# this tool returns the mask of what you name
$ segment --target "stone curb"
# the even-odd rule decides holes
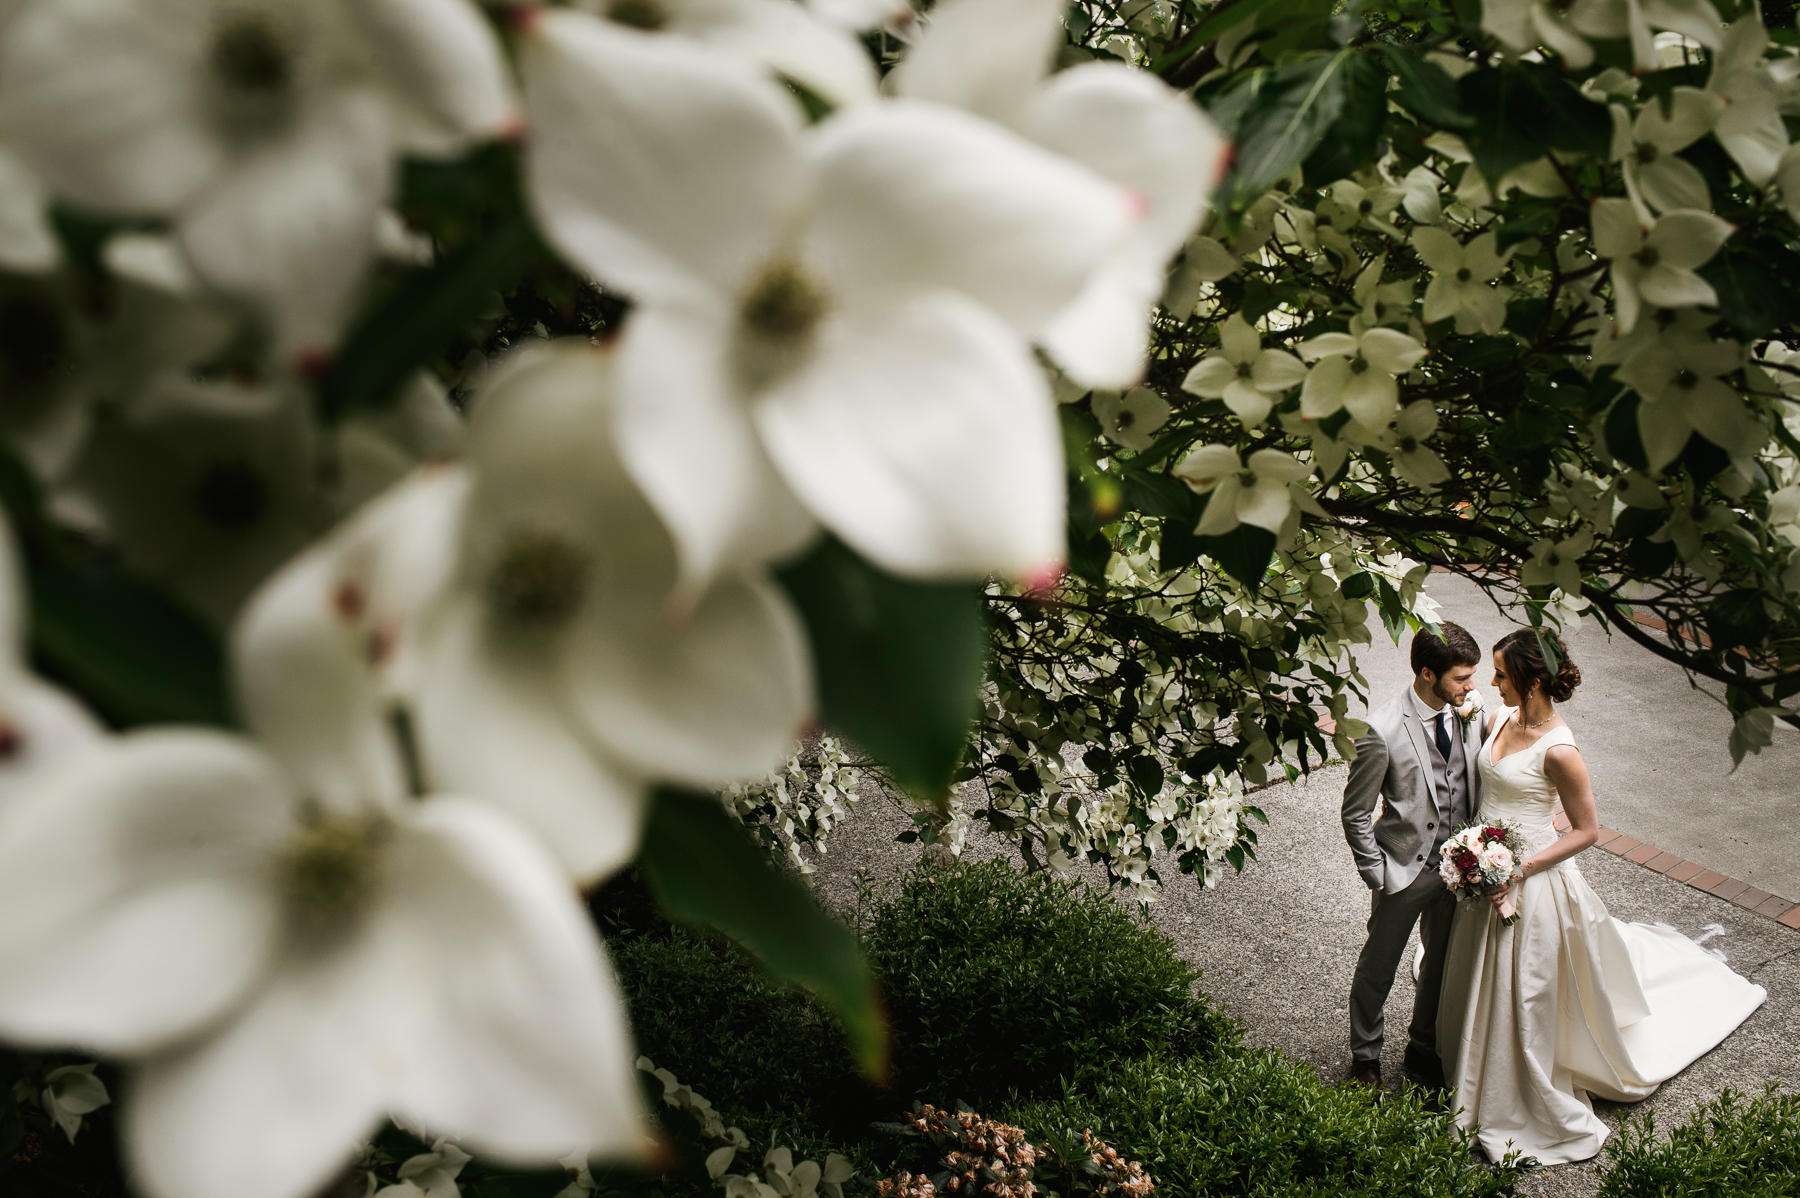
[[[1680,855],[1644,843],[1602,826],[1595,847],[1727,901],[1739,907],[1793,929],[1800,930],[1800,905],[1709,869],[1699,863],[1683,859]],[[1554,813],[1554,825],[1559,833],[1568,831],[1571,826],[1565,814],[1559,810]]]

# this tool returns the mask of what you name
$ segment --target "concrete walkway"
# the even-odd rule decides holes
[[[1618,634],[1611,636],[1590,619],[1564,630],[1571,654],[1584,678],[1570,703],[1560,705],[1591,771],[1602,824],[1794,903],[1800,903],[1800,733],[1778,729],[1775,743],[1732,773],[1727,741],[1733,722],[1720,701],[1691,686],[1680,670]],[[1493,644],[1514,627],[1472,583],[1453,575],[1433,574],[1425,591],[1441,605],[1440,616],[1465,626],[1482,646],[1485,661],[1476,678],[1489,705],[1499,702],[1488,660]],[[1410,681],[1406,638],[1396,647],[1377,621],[1370,621],[1376,644],[1362,647],[1358,662],[1371,685],[1370,702],[1379,706]],[[1349,714],[1362,715],[1353,701]]]

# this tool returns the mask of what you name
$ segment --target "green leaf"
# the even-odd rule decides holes
[[[660,902],[673,918],[718,928],[750,949],[774,978],[807,987],[827,1003],[843,1022],[859,1065],[870,1078],[885,1080],[889,1054],[889,1038],[880,997],[855,935],[821,909],[803,884],[775,868],[712,796],[665,790],[657,793],[638,860]]]
[[[1185,61],[1231,28],[1275,4],[1279,0],[1238,0],[1202,23],[1181,41],[1178,46],[1167,51],[1152,61],[1150,71],[1159,74]],[[1079,11],[1086,17],[1085,9],[1071,5],[1071,13]]]
[[[1252,589],[1259,586],[1276,549],[1277,534],[1253,525],[1241,524],[1230,532],[1219,536],[1196,537],[1200,552],[1216,561],[1230,575]]]
[[[1381,133],[1386,121],[1388,72],[1382,62],[1370,55],[1358,53],[1350,56],[1344,63],[1344,97],[1342,109],[1319,144],[1303,162],[1305,182],[1310,186],[1322,186],[1375,162]]]
[[[1544,64],[1521,63],[1472,71],[1458,82],[1461,108],[1474,116],[1475,128],[1464,137],[1482,173],[1492,185],[1511,170],[1543,157],[1550,149],[1604,156],[1609,153],[1613,126],[1606,108],[1587,99],[1567,82],[1560,71]]]
[[[1607,415],[1604,427],[1606,446],[1615,459],[1640,471],[1648,472],[1649,468],[1647,453],[1644,447],[1638,420],[1638,411],[1642,400],[1634,393],[1626,393],[1617,400]]]
[[[1707,630],[1715,650],[1724,650],[1740,646],[1755,646],[1761,644],[1773,625],[1760,591],[1749,588],[1739,588],[1718,596],[1708,606],[1706,614]]]
[[[450,343],[456,334],[485,308],[492,292],[508,287],[537,245],[536,236],[525,221],[514,217],[444,261],[405,279],[350,332],[320,385],[321,412],[329,418],[357,409],[377,409],[390,404],[410,374]]]
[[[815,551],[779,573],[809,628],[824,721],[876,757],[902,786],[915,793],[934,796],[946,791],[977,715],[986,655],[982,589],[977,583],[925,583],[897,578],[882,572],[835,539],[825,539]]]
[[[1375,576],[1365,571],[1360,571],[1343,580],[1339,590],[1345,599],[1366,599],[1373,591],[1375,586]]]
[[[1800,264],[1792,253],[1771,247],[1758,247],[1763,253],[1726,253],[1718,256],[1697,271],[1717,292],[1721,316],[1745,339],[1759,339],[1787,323],[1791,309],[1791,299],[1781,274],[1760,263],[1766,260],[1781,263],[1791,269]]]
[[[1460,132],[1473,130],[1476,120],[1462,109],[1456,81],[1440,66],[1410,51],[1393,46],[1383,46],[1384,55],[1399,84],[1394,94],[1396,99],[1422,122],[1435,127]]]
[[[1210,108],[1239,149],[1229,176],[1218,192],[1220,206],[1241,212],[1312,153],[1344,108],[1351,50],[1313,56],[1280,68],[1257,70],[1221,95]]]
[[[116,727],[173,722],[235,725],[227,688],[225,658],[219,640],[205,624],[157,588],[110,565],[73,562],[47,551],[27,554],[33,652],[46,673],[74,689]]]
[[[156,586],[127,573],[46,525],[35,480],[15,455],[0,448],[0,496],[12,520],[25,570],[33,663],[48,676],[74,690],[108,722],[122,728],[148,723],[181,722],[231,726],[235,724],[227,687],[225,657],[218,637],[206,624]]]

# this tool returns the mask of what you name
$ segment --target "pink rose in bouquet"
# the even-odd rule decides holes
[[[1517,864],[1524,854],[1523,838],[1519,828],[1509,820],[1495,824],[1473,824],[1456,832],[1445,841],[1441,854],[1440,875],[1459,902],[1472,903],[1486,900],[1522,876]],[[1508,898],[1498,908],[1503,922],[1509,925],[1517,922],[1518,915]]]

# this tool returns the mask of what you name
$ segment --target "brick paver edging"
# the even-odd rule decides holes
[[[1658,873],[1730,902],[1755,914],[1767,917],[1787,927],[1800,930],[1800,905],[1751,886],[1675,854],[1644,843],[1602,826],[1595,846]],[[1566,832],[1571,826],[1565,814],[1559,810],[1553,815],[1557,832]]]

